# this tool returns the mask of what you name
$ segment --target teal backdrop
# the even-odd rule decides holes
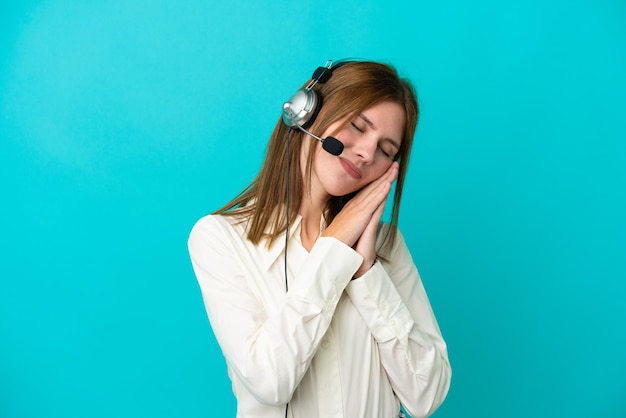
[[[185,247],[189,231],[196,219],[219,207],[247,184],[259,168],[264,149],[284,101],[327,59],[351,57],[389,61],[416,84],[422,111],[401,214],[401,226],[419,268],[449,348],[454,377],[447,400],[435,414],[436,418],[626,417],[626,239],[626,3],[620,0],[406,1],[259,1],[28,0],[3,2],[0,13],[0,418],[234,417],[235,404],[222,355],[209,326]]]

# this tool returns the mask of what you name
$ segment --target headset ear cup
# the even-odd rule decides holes
[[[311,81],[306,88],[295,93],[288,101],[283,104],[283,111],[282,118],[284,123],[289,127],[294,127],[299,126],[305,129],[312,124],[320,110],[322,105],[322,97],[315,92],[312,88],[316,83],[325,83],[331,77],[334,70],[346,64],[353,62],[352,60],[337,61],[333,66],[332,60],[327,62],[326,66],[317,68],[312,75]]]
[[[283,103],[283,111],[282,118],[284,123],[290,127],[300,126],[305,128],[311,124],[314,120],[321,107],[321,97],[313,90],[307,89],[297,91],[287,102]]]

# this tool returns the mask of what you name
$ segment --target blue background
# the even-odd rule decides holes
[[[626,4],[621,0],[553,1],[369,1],[231,2],[121,0],[105,1],[4,1],[0,11],[0,417],[189,417],[234,416],[235,405],[222,356],[212,335],[186,251],[186,240],[193,222],[233,197],[258,170],[267,140],[284,101],[328,58],[355,57],[389,61],[417,84],[422,112],[401,214],[401,226],[420,269],[450,351],[454,379],[448,398],[435,417],[626,417],[626,310],[623,299],[626,294],[626,145]]]

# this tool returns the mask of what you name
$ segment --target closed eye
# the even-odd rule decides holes
[[[364,129],[360,128],[356,123],[352,122],[351,121],[351,126],[356,130],[361,133],[365,132],[364,131]]]
[[[392,157],[390,153],[386,151],[385,150],[385,149],[379,146],[380,151],[382,152],[385,157],[391,159]]]
[[[385,157],[389,159],[395,159],[397,155],[398,149],[393,141],[392,141],[388,139],[384,139],[379,144],[379,148]]]

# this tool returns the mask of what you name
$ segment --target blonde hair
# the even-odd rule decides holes
[[[279,119],[270,138],[262,167],[254,180],[232,200],[214,213],[226,216],[236,216],[248,222],[247,239],[257,245],[262,238],[266,238],[268,247],[286,230],[287,219],[295,219],[304,194],[309,188],[309,181],[316,142],[311,140],[304,178],[300,166],[300,159],[304,133],[295,129],[288,133],[289,128]],[[342,128],[361,112],[377,104],[388,101],[400,104],[405,111],[406,121],[403,138],[396,159],[399,164],[390,222],[392,226],[397,226],[402,192],[418,116],[418,107],[414,88],[408,80],[399,77],[397,71],[389,65],[375,62],[348,62],[336,68],[328,81],[322,84],[318,83],[314,88],[323,102],[321,109],[308,130],[315,132],[325,132],[330,125],[339,120],[345,120]],[[325,215],[326,223],[330,224],[348,200],[358,192],[349,195],[332,197],[329,201]],[[378,252],[380,257],[386,258],[396,236],[396,227],[391,227]],[[286,218],[285,203],[290,210]],[[286,137],[291,142],[286,144]],[[288,179],[286,173],[289,168]]]

